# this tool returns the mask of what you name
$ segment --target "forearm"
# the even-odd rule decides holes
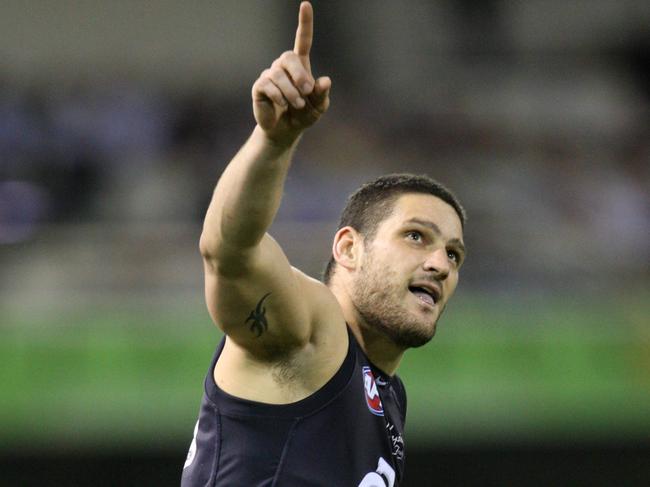
[[[293,151],[303,131],[315,123],[328,108],[331,81],[328,77],[312,78],[309,56],[313,33],[313,12],[309,2],[303,2],[300,7],[299,22],[293,51],[286,51],[272,63],[271,67],[263,71],[252,87],[253,111],[257,125],[251,136],[225,170],[217,185],[205,219],[200,245],[203,256],[208,260],[235,266],[245,264],[247,255],[258,246],[271,224],[280,204],[284,183]]]
[[[229,164],[218,182],[206,215],[200,244],[202,255],[215,257],[229,249],[238,249],[244,252],[258,244],[272,223],[280,204],[285,180],[291,161],[292,155],[299,138],[296,138],[292,144],[280,145],[271,142],[260,128],[256,127],[251,136]]]

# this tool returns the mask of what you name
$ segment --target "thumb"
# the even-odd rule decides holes
[[[318,78],[315,82],[314,87],[312,92],[309,96],[309,100],[312,106],[321,113],[323,113],[328,109],[330,100],[329,98],[332,82],[330,78],[326,76]]]

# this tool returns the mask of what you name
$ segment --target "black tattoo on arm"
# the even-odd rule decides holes
[[[262,297],[256,306],[256,307],[250,314],[244,323],[251,321],[250,328],[251,332],[255,333],[256,337],[260,337],[264,331],[266,331],[268,327],[268,323],[265,315],[266,309],[263,305],[264,301],[271,293],[269,292]]]

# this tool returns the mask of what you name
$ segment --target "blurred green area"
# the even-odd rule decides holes
[[[468,444],[484,441],[581,441],[646,439],[650,433],[650,300],[645,292],[631,297],[514,297],[459,296],[439,323],[437,336],[429,345],[406,353],[400,371],[410,397],[406,436],[410,443],[428,442]],[[200,401],[204,377],[219,334],[198,302],[161,309],[93,309],[64,314],[23,317],[2,315],[0,349],[1,358],[0,448],[126,447],[165,448],[169,443],[190,440]]]

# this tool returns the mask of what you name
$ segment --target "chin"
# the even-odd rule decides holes
[[[397,345],[403,348],[418,348],[428,343],[434,337],[436,329],[436,324],[426,323],[428,324],[418,323],[401,323],[397,326],[388,324],[381,327],[387,336]]]
[[[366,278],[359,282],[355,287],[353,298],[354,305],[362,321],[367,327],[383,335],[397,346],[403,349],[421,347],[427,343],[433,338],[436,328],[436,323],[442,311],[441,302],[433,306],[424,303],[410,293],[406,296],[400,295],[394,287],[382,287],[378,285],[369,285],[368,282],[375,283],[379,280]]]
[[[435,328],[433,333],[421,333],[409,331],[400,333],[398,337],[394,337],[393,340],[396,344],[404,348],[417,348],[422,346],[430,342],[435,334]]]

